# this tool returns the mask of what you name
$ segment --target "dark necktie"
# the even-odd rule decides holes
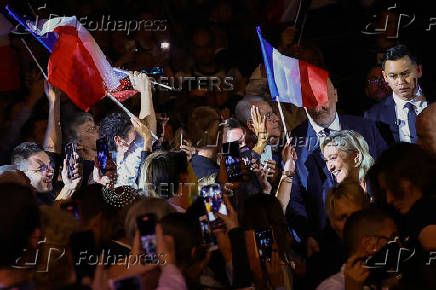
[[[415,107],[412,103],[408,102],[403,106],[408,108],[408,122],[410,134],[410,142],[412,143],[416,143],[417,139],[416,132],[415,123],[416,125],[416,116]]]
[[[331,131],[329,128],[324,128],[323,133],[324,133],[324,137],[325,135],[326,137],[330,135]]]

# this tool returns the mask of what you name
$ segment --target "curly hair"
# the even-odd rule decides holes
[[[116,145],[114,139],[115,136],[119,136],[123,139],[127,139],[129,130],[133,127],[129,117],[124,113],[113,113],[106,117],[100,122],[99,135],[100,138],[105,138],[108,144],[109,150],[113,151],[116,150]]]

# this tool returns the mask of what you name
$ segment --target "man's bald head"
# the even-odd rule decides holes
[[[433,103],[423,110],[422,113],[418,115],[416,123],[416,129],[418,137],[418,144],[430,151],[436,154],[436,103]]]

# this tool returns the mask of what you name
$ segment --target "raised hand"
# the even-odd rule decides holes
[[[55,101],[60,100],[61,91],[54,87],[49,83],[46,81],[44,81],[44,92],[47,97],[50,104],[53,104]]]
[[[253,126],[255,133],[258,138],[258,139],[267,141],[268,139],[268,135],[266,129],[266,116],[262,117],[258,107],[254,106],[252,106],[250,111],[253,124]]]
[[[282,159],[284,163],[284,171],[289,171],[292,173],[296,172],[295,171],[295,161],[298,159],[295,148],[291,145],[292,137],[290,137],[283,148],[282,153]]]
[[[368,278],[370,274],[370,270],[364,267],[363,254],[359,253],[356,253],[350,257],[346,262],[344,274],[345,274],[345,281],[346,289],[363,289],[364,282]]]
[[[143,73],[135,71],[136,72],[128,72],[129,78],[133,88],[138,91],[142,93],[143,92],[148,92],[151,88],[151,83],[146,73]]]

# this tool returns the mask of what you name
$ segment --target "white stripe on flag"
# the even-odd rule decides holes
[[[279,94],[279,98],[280,102],[284,102],[291,103],[298,107],[303,107],[303,104],[301,91],[300,76],[299,63],[298,59],[293,58],[285,56],[280,53],[274,47],[272,55],[273,62],[274,78]]]
[[[42,35],[45,33],[54,31],[56,27],[63,26],[73,26],[78,32],[78,36],[81,41],[93,60],[95,65],[99,72],[101,77],[105,83],[109,90],[113,90],[120,85],[119,79],[113,71],[112,67],[107,60],[106,57],[97,44],[92,36],[81,23],[77,20],[75,16],[70,17],[59,17],[53,18],[44,23],[43,28],[40,33]]]

